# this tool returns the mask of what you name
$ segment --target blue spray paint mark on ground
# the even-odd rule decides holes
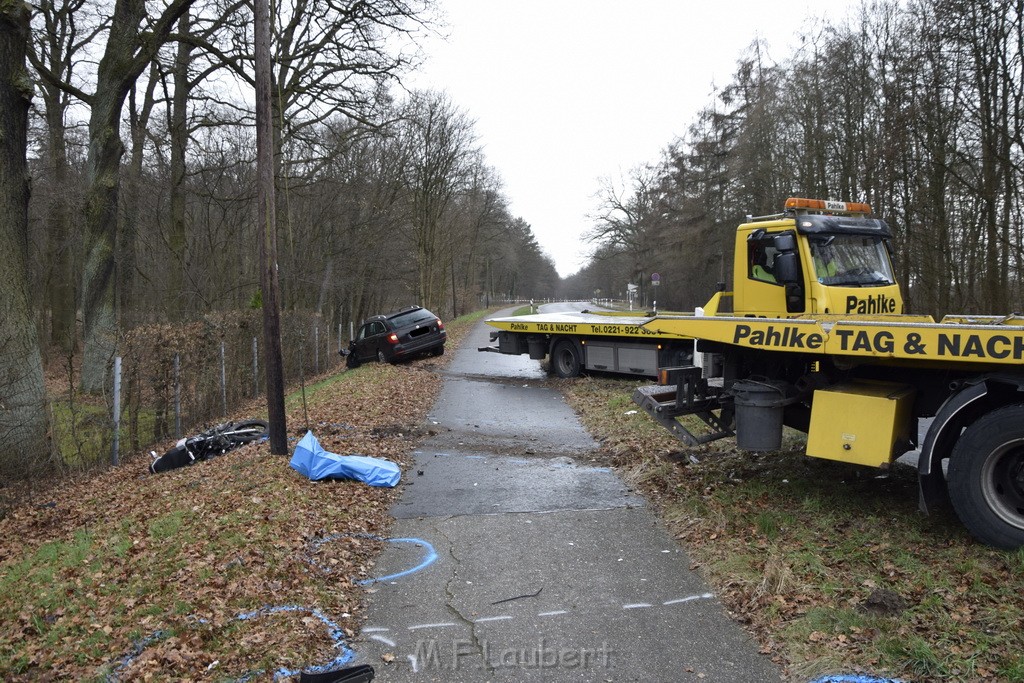
[[[125,654],[116,668],[106,676],[106,682],[113,683],[119,680],[119,674],[125,669],[151,644],[166,637],[168,635],[164,630],[159,630],[149,635],[136,641],[133,644],[132,650]]]
[[[438,555],[432,545],[428,542],[424,540],[415,538],[392,538],[387,541],[393,543],[407,543],[425,547],[427,552],[422,561],[414,567],[400,572],[381,577],[373,578],[357,581],[357,584],[363,586],[374,583],[390,581],[410,575],[426,568],[438,559]]]
[[[334,648],[341,653],[328,663],[292,670],[283,668],[274,673],[275,679],[293,677],[304,671],[311,673],[321,673],[330,671],[347,663],[354,658],[355,653],[345,645],[343,638],[344,633],[338,625],[318,609],[294,605],[287,606],[269,606],[236,615],[237,620],[246,621],[270,614],[303,611],[310,613],[327,627]],[[390,581],[418,572],[432,564],[438,559],[438,555],[431,543],[417,538],[396,538],[388,539],[372,534],[335,534],[315,541],[311,544],[315,550],[326,543],[343,538],[362,538],[393,543],[404,543],[426,548],[426,553],[420,563],[411,568],[385,576],[354,581],[358,585],[369,585],[374,583]],[[168,636],[167,632],[160,630],[135,642],[131,651],[124,655],[115,669],[105,677],[108,683],[115,683],[120,680],[119,676],[149,645]],[[236,680],[240,683],[244,683],[264,673],[263,671],[249,672]],[[330,569],[322,567],[310,558],[306,559],[329,574]],[[207,623],[206,619],[197,619],[197,623]]]
[[[337,624],[318,609],[294,605],[287,606],[267,606],[257,610],[237,615],[236,619],[245,621],[272,614],[302,611],[307,612],[319,620],[327,627],[334,649],[339,650],[339,654],[332,660],[323,664],[297,669],[282,668],[277,670],[274,675],[275,680],[296,676],[304,671],[308,673],[325,673],[346,664],[354,658],[355,653],[346,646],[343,638],[344,632]],[[264,672],[253,672],[238,680],[243,681],[256,676]]]
[[[392,543],[407,543],[426,548],[426,552],[422,561],[412,568],[396,573],[385,576],[365,579],[352,579],[357,585],[364,586],[376,583],[389,581],[406,576],[422,570],[437,560],[438,555],[432,544],[424,540],[416,538],[385,538],[372,534],[353,533],[355,534],[334,534],[320,539],[314,540],[311,544],[313,552],[327,543],[344,538],[361,538]],[[324,567],[308,556],[307,561],[316,566],[326,573],[331,573],[331,568]]]
[[[836,675],[827,675],[813,680],[809,683],[905,683],[899,679],[883,678],[874,676],[858,674],[853,675],[840,674]]]
[[[283,667],[274,673],[275,680],[296,676],[303,672],[312,673],[325,673],[348,663],[355,657],[355,653],[344,643],[344,631],[331,619],[318,609],[295,605],[267,606],[253,611],[237,614],[235,620],[246,621],[273,614],[295,612],[307,612],[322,622],[326,627],[334,649],[340,652],[335,658],[326,663],[298,669],[288,669]],[[132,650],[123,657],[120,663],[106,678],[107,683],[114,683],[120,680],[119,675],[151,644],[170,635],[163,631],[157,631],[152,634],[136,642]],[[261,670],[247,673],[236,680],[240,683],[250,680],[265,673]],[[198,623],[208,623],[203,619],[198,619]]]

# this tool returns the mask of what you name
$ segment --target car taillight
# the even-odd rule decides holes
[[[444,325],[440,319],[437,319],[437,324],[438,330],[442,330],[444,329]]]
[[[392,333],[388,335],[387,339],[390,343],[395,344],[397,344],[399,340],[397,334],[393,333]]]

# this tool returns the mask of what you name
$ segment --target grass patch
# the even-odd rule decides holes
[[[1024,680],[1024,635],[1018,625],[1024,618],[1024,551],[1002,552],[973,543],[949,511],[925,518],[918,515],[916,473],[900,466],[888,474],[803,456],[803,434],[787,432],[782,452],[754,455],[738,451],[732,438],[689,449],[642,413],[628,414],[636,380],[582,378],[557,383],[592,433],[604,443],[607,456],[649,497],[728,607],[758,638],[763,649],[784,662],[793,676],[807,678],[847,671],[862,671],[914,681],[951,680]]]
[[[318,403],[323,396],[329,401],[334,391],[343,388],[338,386],[349,382],[354,375],[350,373],[343,372],[338,374],[334,374],[314,381],[305,387],[289,392],[285,397],[285,408],[287,412],[294,411],[301,411],[303,407],[303,395],[304,393],[307,408]],[[265,408],[259,416],[265,417]]]
[[[464,333],[465,333],[477,322],[485,318],[496,310],[496,308],[491,308],[471,312],[458,317],[446,323],[446,330],[449,334],[449,343],[451,340],[451,336],[454,331],[458,341]]]
[[[184,519],[184,512],[179,511],[158,517],[149,523],[149,534],[152,539],[156,541],[161,541],[176,536],[180,530]]]
[[[74,467],[87,467],[109,460],[111,451],[112,425],[111,414],[106,406],[88,402],[78,401],[73,405],[65,399],[51,401],[52,428],[55,444],[65,464]],[[137,438],[142,445],[155,441],[155,414],[153,410],[144,410],[139,413],[137,427]],[[127,415],[122,415],[122,424],[119,432],[122,448],[129,443],[130,436]]]

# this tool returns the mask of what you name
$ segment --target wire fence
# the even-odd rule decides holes
[[[120,346],[121,355],[114,359],[108,392],[99,398],[78,395],[71,380],[62,395],[51,396],[56,450],[65,469],[85,469],[121,461],[125,455],[168,440],[181,438],[210,424],[228,419],[266,393],[261,317],[256,310],[251,313],[228,313],[205,316],[202,320],[181,325],[144,325],[126,334]],[[339,368],[343,359],[338,353],[349,330],[339,324],[333,325],[310,313],[289,312],[282,314],[282,357],[286,384],[292,384]]]

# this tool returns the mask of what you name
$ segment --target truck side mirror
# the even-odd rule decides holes
[[[785,251],[775,256],[773,267],[774,274],[778,282],[785,283],[801,283],[802,279],[800,273],[798,255],[793,251]]]
[[[776,255],[774,262],[774,273],[777,281],[783,284],[785,289],[786,307],[788,313],[802,313],[805,309],[803,281],[801,276],[798,255],[793,249]]]
[[[792,233],[777,234],[773,239],[773,246],[777,251],[786,253],[795,252],[797,248],[795,237]]]

